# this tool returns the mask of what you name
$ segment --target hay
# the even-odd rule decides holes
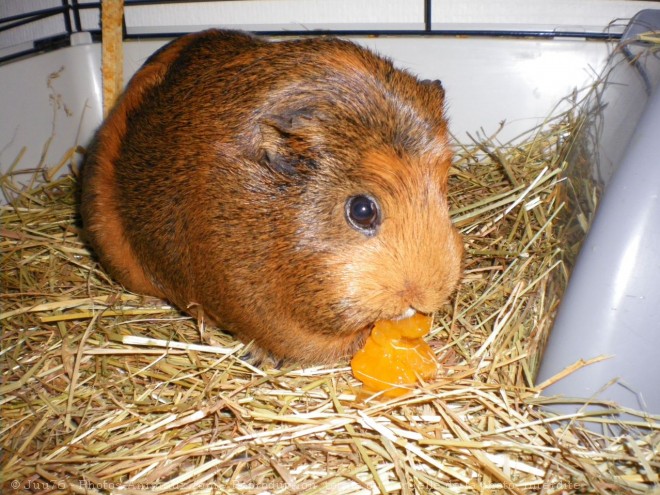
[[[644,493],[658,485],[660,421],[629,410],[639,420],[617,421],[618,405],[600,403],[601,409],[556,417],[538,406],[542,400],[532,378],[566,277],[564,233],[562,171],[578,120],[574,112],[567,112],[511,143],[498,143],[496,137],[481,137],[459,148],[451,180],[452,214],[466,241],[465,276],[453,302],[436,319],[430,343],[444,364],[440,376],[405,396],[388,400],[365,396],[344,362],[337,367],[285,368],[257,367],[246,358],[248,347],[211,328],[201,334],[197,324],[158,300],[128,293],[106,276],[79,241],[75,207],[75,177],[50,182],[38,171],[23,188],[13,171],[2,177],[2,188],[16,199],[2,209],[2,350],[0,354],[2,423],[0,430],[3,493],[145,494],[150,493],[343,493],[475,493]],[[587,417],[605,425],[604,434],[586,430],[580,420]]]

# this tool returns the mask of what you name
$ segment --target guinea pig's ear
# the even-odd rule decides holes
[[[426,79],[422,81],[421,80],[421,84],[427,87],[436,92],[438,96],[444,100],[445,92],[444,88],[440,80],[434,80]]]
[[[289,134],[295,133],[306,128],[315,121],[319,119],[319,114],[310,108],[295,108],[281,113],[269,115],[267,121],[281,132]]]
[[[310,143],[307,137],[317,120],[314,111],[303,108],[280,113],[276,115],[269,115],[262,120],[259,127],[259,131],[261,139],[260,146],[260,162],[277,172],[287,175],[297,175],[317,166],[310,148]]]

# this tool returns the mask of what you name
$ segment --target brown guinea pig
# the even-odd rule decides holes
[[[135,75],[92,142],[82,173],[81,213],[88,240],[106,269],[130,290],[167,299],[186,312],[210,322],[278,358],[290,358],[299,362],[331,362],[356,352],[375,321],[437,311],[456,286],[461,272],[462,242],[448,215],[447,178],[452,157],[444,114],[444,91],[438,81],[422,81],[394,67],[390,62],[350,42],[329,38],[271,42],[240,32],[211,30],[178,38],[151,56]]]

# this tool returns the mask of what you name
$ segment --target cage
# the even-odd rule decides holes
[[[105,415],[85,431],[71,423],[71,405],[47,406],[43,421],[35,423],[10,414],[18,401],[39,410],[19,393],[28,381],[48,382],[50,374],[33,368],[36,356],[22,362],[16,355],[23,330],[66,333],[61,312],[89,306],[58,307],[50,316],[47,302],[67,299],[60,293],[21,302],[27,309],[3,309],[4,481],[16,492],[34,492],[38,489],[98,493],[134,492],[235,493],[480,493],[480,489],[514,493],[603,490],[606,482],[635,494],[658,487],[658,415],[660,411],[660,362],[656,357],[660,336],[659,192],[660,62],[660,2],[615,0],[537,2],[533,1],[370,0],[365,2],[309,0],[172,1],[126,0],[123,9],[123,71],[126,81],[155,50],[175,36],[212,27],[243,29],[274,38],[337,35],[371,48],[423,79],[441,79],[446,91],[450,130],[459,150],[469,144],[477,149],[464,163],[487,163],[487,157],[503,157],[498,145],[533,156],[537,136],[554,143],[548,148],[563,160],[555,174],[540,167],[494,212],[475,224],[468,224],[474,205],[458,205],[453,217],[465,232],[487,231],[499,215],[533,210],[542,199],[560,197],[564,207],[548,220],[562,225],[551,247],[555,257],[529,280],[512,288],[487,318],[491,332],[471,355],[475,377],[484,366],[483,350],[493,343],[518,297],[543,277],[535,318],[519,320],[521,338],[535,343],[504,362],[530,361],[513,373],[530,388],[521,403],[555,416],[533,416],[521,423],[547,426],[571,446],[544,444],[534,451],[534,460],[512,460],[504,444],[515,451],[539,431],[521,432],[521,439],[496,442],[509,428],[518,432],[517,419],[472,419],[493,436],[462,435],[455,426],[462,421],[439,406],[453,394],[443,387],[390,406],[357,407],[348,414],[345,391],[334,389],[340,369],[286,371],[309,381],[251,397],[241,394],[223,418],[244,416],[260,426],[258,432],[236,426],[236,436],[255,448],[233,443],[223,430],[212,442],[202,431],[149,448],[146,456],[137,445],[114,458],[106,451],[112,440],[85,443],[111,416]],[[13,204],[22,197],[15,184],[33,184],[36,169],[50,181],[69,176],[80,167],[85,146],[102,120],[101,3],[84,0],[3,1],[0,5],[0,165],[5,182],[3,202]],[[588,467],[558,469],[547,452],[578,450],[579,436],[569,429],[577,422],[599,433],[585,443],[614,445],[603,439],[624,438],[621,457],[612,456],[612,471]],[[142,437],[154,431],[161,435],[215,414],[207,403],[184,409],[162,397],[163,411],[150,404],[148,420],[138,420],[133,432],[112,423],[122,438]],[[319,461],[322,451],[331,459],[337,446],[350,444],[358,461],[353,465]],[[83,341],[77,349],[60,344],[63,366],[95,355]],[[61,416],[68,422],[58,441],[45,441],[39,428]],[[526,264],[531,254],[491,254],[490,266]],[[262,371],[240,358],[252,380],[280,380],[279,371]],[[177,453],[178,468],[166,469],[167,451],[190,448],[190,458]],[[33,312],[44,323],[26,328],[15,316]],[[460,461],[445,468],[441,447],[457,452]],[[467,409],[509,408],[509,388],[501,405],[470,404]],[[431,423],[456,434],[448,440],[423,422],[426,416]],[[457,313],[435,333],[451,336]],[[303,461],[310,437],[322,445]],[[282,400],[274,411],[262,406],[275,394]],[[3,228],[10,238],[23,236],[9,222]],[[5,243],[3,259],[23,248]],[[81,335],[90,319],[78,311],[70,319],[82,318]],[[325,405],[317,406],[300,399],[307,393]],[[76,381],[68,370],[67,384],[55,387],[61,392]],[[476,280],[487,267],[482,264],[469,273]],[[126,338],[112,352],[129,352]],[[2,288],[8,301],[20,289]],[[536,188],[551,183],[561,189],[553,192]],[[45,444],[53,445],[43,456],[34,450]],[[288,415],[289,401],[304,404]],[[625,471],[622,462],[632,462],[639,470]],[[23,422],[32,429],[23,432],[15,426]],[[122,399],[120,408],[137,416]],[[167,382],[173,378],[162,372],[157,379]],[[346,438],[334,435],[337,428],[345,429]],[[504,377],[481,385],[504,384]],[[280,439],[287,442],[281,451],[274,447]],[[405,409],[418,400],[421,410]],[[501,344],[521,345],[515,338]],[[334,416],[325,413],[334,404]]]

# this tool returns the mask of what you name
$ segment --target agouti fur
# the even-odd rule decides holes
[[[130,290],[164,298],[194,316],[215,325],[277,357],[304,362],[332,362],[355,353],[375,321],[438,310],[456,286],[461,272],[462,242],[449,217],[447,178],[452,157],[444,112],[444,90],[438,81],[421,81],[364,48],[332,37],[270,42],[242,32],[211,30],[178,38],[154,54],[133,77],[111,114],[100,127],[91,145],[82,172],[81,214],[87,238],[105,268]],[[371,214],[374,220],[364,228],[355,224],[355,216]],[[357,196],[363,200],[352,211],[350,200]]]

